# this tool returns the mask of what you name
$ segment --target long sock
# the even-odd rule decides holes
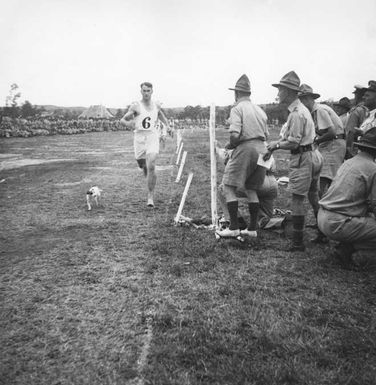
[[[239,229],[238,218],[238,201],[230,201],[232,202],[227,202],[227,207],[229,212],[230,220],[230,224],[229,229],[231,230],[235,230]]]
[[[303,235],[305,216],[303,215],[293,215],[292,217],[293,229],[292,236],[293,244],[296,245],[303,245]]]
[[[260,206],[258,202],[250,202],[252,203],[248,203],[248,207],[250,216],[250,224],[249,222],[248,230],[253,231],[257,230],[258,214],[259,210],[259,206]]]

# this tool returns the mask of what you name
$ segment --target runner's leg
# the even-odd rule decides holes
[[[139,168],[143,170],[145,176],[147,176],[147,172],[146,159],[142,158],[140,159],[136,159],[136,160],[138,164]]]
[[[156,184],[157,179],[156,172],[155,167],[156,169],[156,163],[157,155],[159,154],[154,153],[150,153],[146,155],[146,166],[148,171],[147,176],[148,199],[148,206],[153,207],[154,205],[154,192]]]

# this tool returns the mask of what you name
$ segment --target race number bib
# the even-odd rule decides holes
[[[143,119],[142,122],[142,127],[145,129],[149,129],[151,126],[151,122],[150,124],[151,118],[152,117],[147,117]]]

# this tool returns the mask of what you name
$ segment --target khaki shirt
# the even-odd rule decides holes
[[[351,109],[349,113],[349,117],[346,125],[345,130],[346,135],[352,130],[355,128],[359,128],[363,122],[367,117],[369,112],[367,108],[362,104],[360,103]]]
[[[315,136],[315,132],[314,123],[311,114],[307,108],[303,105],[298,98],[289,105],[288,109],[290,113],[286,123],[283,127],[282,140],[286,140],[290,142],[299,144],[301,146],[312,144],[314,140]]]
[[[349,114],[347,112],[345,113],[341,115],[340,114],[340,118],[342,122],[344,129],[346,126],[349,118]]]
[[[364,152],[361,152],[341,165],[333,181],[327,192],[319,202],[320,206],[327,210],[335,212],[343,215],[359,217],[365,216],[369,208],[368,200],[374,204],[376,201],[376,164],[372,157]]]
[[[315,125],[316,132],[327,129],[333,127],[334,131],[336,135],[344,134],[344,129],[343,124],[339,116],[335,112],[332,108],[324,104],[314,103],[312,111],[312,114]]]
[[[231,110],[230,115],[230,123],[229,132],[240,133],[240,142],[252,139],[257,139],[266,140],[268,135],[267,122],[267,117],[264,111],[258,106],[252,103],[248,96],[239,99],[235,105]]]
[[[376,126],[376,109],[375,109],[371,111],[370,112],[368,118],[365,119],[359,128],[363,133],[363,134],[370,130],[371,128]]]

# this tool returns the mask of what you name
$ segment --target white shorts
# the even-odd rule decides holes
[[[138,131],[134,133],[134,147],[135,159],[145,159],[147,154],[159,154],[159,136],[158,132],[154,131],[150,131],[140,132]]]

